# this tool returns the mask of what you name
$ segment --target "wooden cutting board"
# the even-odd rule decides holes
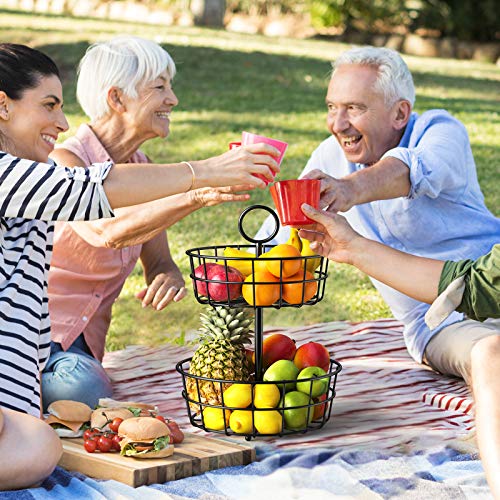
[[[185,438],[182,444],[176,445],[174,453],[171,457],[157,459],[136,459],[129,457],[123,457],[116,453],[89,453],[84,450],[82,439],[62,439],[63,445],[63,454],[59,462],[59,466],[70,471],[77,471],[91,477],[101,479],[113,479],[134,487],[170,481],[200,474],[204,472],[229,466],[242,465],[248,464],[255,460],[255,449],[250,446],[218,439],[205,437],[193,434],[185,433]]]

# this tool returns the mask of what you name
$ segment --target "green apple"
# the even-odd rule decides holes
[[[296,384],[295,381],[299,372],[293,361],[289,360],[278,360],[271,365],[264,373],[263,380],[266,381],[275,382],[281,390],[285,384],[285,391],[287,392],[295,389]],[[279,383],[283,381],[291,381],[284,384]]]
[[[285,408],[283,412],[285,423],[285,427],[290,430],[298,430],[305,429],[309,423],[313,420],[314,411],[314,407],[295,408],[306,405],[310,405],[312,401],[309,396],[299,391],[292,391],[287,393],[286,393],[280,404],[279,408]]]
[[[301,370],[297,377],[296,389],[314,398],[326,393],[328,389],[329,381],[329,377],[315,379],[316,377],[320,377],[326,375],[326,371],[317,366],[310,366],[312,367],[307,367]]]

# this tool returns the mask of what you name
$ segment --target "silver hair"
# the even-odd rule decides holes
[[[332,63],[334,73],[336,69],[343,65],[354,64],[368,65],[376,67],[378,71],[378,76],[375,85],[375,89],[384,95],[385,101],[389,106],[401,99],[408,100],[413,108],[415,100],[415,89],[413,79],[410,70],[398,52],[392,49],[367,46],[354,48],[344,52]]]
[[[119,87],[129,98],[137,98],[137,90],[140,85],[154,80],[162,73],[166,71],[170,80],[174,77],[176,71],[175,64],[169,53],[153,41],[133,36],[119,36],[109,41],[96,43],[90,46],[80,62],[78,70],[77,92],[77,98],[85,114],[93,121],[100,119],[111,111],[107,102],[107,91],[112,87]]]

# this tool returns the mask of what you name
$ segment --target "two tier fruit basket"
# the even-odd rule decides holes
[[[205,337],[194,356],[178,362],[176,368],[183,378],[183,392],[191,424],[206,431],[243,436],[248,440],[260,436],[281,436],[289,434],[302,433],[321,428],[330,419],[337,378],[342,366],[327,354],[323,368],[312,373],[301,371],[297,380],[298,370],[290,359],[278,361],[269,367],[265,365],[263,349],[263,309],[271,307],[278,309],[313,305],[323,299],[328,268],[328,260],[312,253],[287,255],[288,245],[274,246],[265,244],[277,236],[279,221],[274,211],[263,205],[254,205],[244,210],[239,217],[239,232],[250,244],[200,247],[188,250],[195,296],[199,303],[210,306],[207,314],[202,314],[201,335]],[[275,229],[268,238],[257,240],[248,236],[243,227],[244,216],[256,209],[266,210],[275,218]],[[254,326],[254,352],[243,346],[250,340],[252,322]],[[289,377],[278,374],[290,373]]]

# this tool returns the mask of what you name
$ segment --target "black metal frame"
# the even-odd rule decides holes
[[[234,282],[228,280],[228,261],[252,261],[252,275],[255,271],[255,262],[262,253],[273,247],[265,244],[276,236],[279,228],[279,221],[274,211],[263,205],[253,205],[244,210],[239,217],[239,230],[243,237],[254,244],[237,245],[209,246],[190,249],[185,252],[190,257],[191,272],[190,276],[193,281],[195,297],[199,303],[214,306],[239,307],[253,307],[255,311],[255,381],[238,381],[206,378],[189,374],[190,357],[177,363],[176,370],[182,375],[184,388],[182,394],[185,400],[191,424],[207,431],[233,435],[245,436],[247,440],[260,436],[268,436],[272,434],[258,434],[253,425],[253,433],[236,434],[226,422],[222,430],[209,429],[204,423],[203,409],[207,407],[218,408],[222,410],[243,410],[224,405],[223,388],[225,384],[274,384],[280,387],[283,396],[285,392],[285,385],[296,381],[263,382],[262,352],[263,346],[263,308],[301,307],[305,305],[313,305],[323,299],[329,261],[321,256],[319,265],[313,274],[314,278],[306,279],[306,266],[309,259],[318,259],[318,256],[307,256],[283,258],[273,257],[262,257],[258,260],[303,260],[303,279],[289,283],[300,283],[317,282],[317,291],[309,300],[305,300],[305,286],[302,287],[302,301],[297,304],[289,304],[283,298],[283,266],[281,266],[279,282],[280,290],[279,299],[271,305],[250,306],[242,297],[230,298],[230,285],[234,286]],[[312,403],[301,406],[284,408],[284,397],[277,408],[255,408],[252,389],[252,404],[246,409],[254,412],[267,411],[280,411],[282,415],[282,431],[272,436],[281,436],[289,434],[304,433],[309,430],[321,428],[330,417],[333,401],[336,394],[335,389],[338,374],[343,367],[336,361],[330,358],[330,369],[325,375],[301,380],[305,382],[328,378],[328,389],[324,400],[314,401],[312,397],[312,382],[309,396]],[[274,218],[276,226],[272,234],[263,240],[255,240],[246,234],[243,227],[244,217],[250,212],[257,209],[262,209],[269,212]],[[222,405],[217,406],[201,402],[199,387],[200,380],[219,384],[222,395]],[[307,426],[299,429],[286,429],[285,424],[285,411],[299,409],[307,407]],[[206,279],[208,264],[217,263],[225,265],[226,281]],[[223,256],[223,250],[229,247],[244,250],[255,250],[255,259]],[[211,296],[209,284],[226,285],[226,300],[216,300]],[[188,396],[187,385],[188,379],[196,380],[198,400],[193,400]],[[253,300],[255,304],[255,285],[277,284],[273,282],[263,282],[245,281],[245,285],[253,285]],[[318,407],[325,408],[319,418],[313,419],[311,414]],[[206,277],[195,276],[195,269],[202,264]],[[199,293],[198,286],[199,284],[206,295]],[[252,423],[254,423],[254,413],[252,413]]]

